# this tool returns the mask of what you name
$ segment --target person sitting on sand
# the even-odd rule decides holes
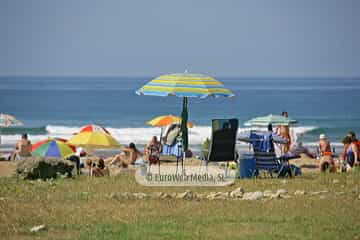
[[[302,142],[298,142],[292,146],[290,150],[291,153],[297,155],[304,154],[310,158],[315,158],[316,156],[316,154],[315,154],[308,148],[304,146]]]
[[[123,148],[122,151],[124,151],[120,154],[118,154],[111,158],[105,160],[106,165],[107,164],[118,165],[125,168],[130,165],[133,165],[138,157],[142,156],[143,154],[136,148],[135,144],[131,142],[128,147]]]
[[[358,157],[360,154],[360,141],[356,138],[356,134],[352,131],[349,131],[347,135],[348,136],[351,138],[353,143],[357,146],[358,150]]]
[[[332,152],[330,143],[325,134],[320,134],[319,139],[319,152],[320,156],[332,156]]]
[[[345,170],[348,171],[355,166],[358,166],[359,164],[359,151],[358,147],[356,143],[356,138],[353,138],[348,136],[343,139],[343,140],[345,156],[344,160],[346,165]]]
[[[325,172],[328,168],[330,171],[331,172],[335,172],[336,170],[335,164],[332,156],[331,147],[330,143],[327,138],[325,134],[320,134],[319,139],[319,149],[320,157],[319,168],[321,172]]]
[[[32,146],[30,141],[28,140],[28,136],[25,132],[25,134],[23,134],[21,140],[18,141],[15,147],[15,150],[13,154],[12,155],[11,160],[20,160],[26,157],[30,157],[31,155],[31,150]]]
[[[153,163],[157,162],[159,159],[160,154],[162,151],[162,146],[160,142],[158,141],[156,136],[153,136],[150,142],[146,145],[145,150],[145,159]]]
[[[90,172],[90,176],[97,176],[95,177],[104,176],[109,176],[109,169],[106,167],[105,162],[102,158],[97,157],[93,156],[94,157],[89,157],[85,160],[85,164],[86,168],[89,168]]]

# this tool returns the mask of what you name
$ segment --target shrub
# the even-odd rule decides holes
[[[25,159],[18,162],[16,166],[16,174],[18,178],[25,179],[44,179],[55,178],[59,176],[63,176],[70,177],[73,175],[74,165],[73,163],[67,160],[63,160],[59,158],[48,158],[34,157],[30,157]]]

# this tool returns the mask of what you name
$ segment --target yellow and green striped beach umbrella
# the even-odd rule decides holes
[[[190,97],[204,98],[209,97],[231,97],[235,95],[229,90],[225,88],[221,82],[212,77],[203,74],[181,73],[176,74],[172,74],[162,75],[152,80],[135,92],[140,95],[167,96]]]
[[[181,127],[183,142],[183,149],[185,152],[188,148],[187,119],[188,119],[188,98],[191,97],[201,98],[214,97],[214,98],[221,97],[233,97],[234,95],[231,91],[225,88],[221,82],[212,77],[203,74],[199,74],[184,72],[186,73],[181,73],[162,75],[152,80],[135,92],[139,95],[162,96],[175,96],[183,98],[183,108],[181,116],[182,120],[181,123]]]

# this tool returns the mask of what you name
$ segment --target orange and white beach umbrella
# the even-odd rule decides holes
[[[159,116],[147,122],[147,124],[152,126],[161,127],[167,126],[174,123],[178,123],[180,124],[182,119],[180,117],[171,115],[161,115],[163,116]],[[194,126],[193,123],[189,122],[187,122],[187,124],[188,128],[192,128]]]

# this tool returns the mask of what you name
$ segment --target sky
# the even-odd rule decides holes
[[[84,0],[0,0],[0,75],[5,76],[19,75],[34,76],[145,76],[188,71],[221,76],[256,77],[310,77],[314,76],[327,77],[360,77],[360,1],[354,0],[221,0],[180,0],[106,0],[102,1]]]

